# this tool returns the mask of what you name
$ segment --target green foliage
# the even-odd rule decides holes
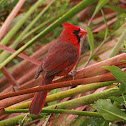
[[[105,16],[103,10],[101,8],[101,12],[103,16],[106,27],[104,39],[106,39],[108,35],[109,31],[109,30]]]
[[[90,28],[88,26],[87,29],[86,29],[88,34],[87,35],[88,40],[90,47],[91,52],[90,55],[90,59],[93,55],[94,49],[94,38]]]
[[[106,31],[104,30],[100,31],[95,35],[95,36],[99,38],[100,39],[104,39]]]
[[[8,0],[1,0],[0,3],[0,8],[3,8],[1,7],[5,5],[6,3],[7,5]]]
[[[99,10],[110,1],[108,0],[99,0],[99,1],[93,14],[93,18]]]
[[[32,121],[32,118],[30,117],[26,117],[23,123],[21,118],[20,120],[19,118],[18,123],[19,125],[24,126],[27,124],[25,123]]]
[[[89,119],[89,124],[91,124],[91,126],[108,126],[109,125],[109,121],[107,121],[102,118],[95,118],[93,117]]]
[[[100,99],[96,102],[96,106],[98,110],[98,111],[104,118],[104,119],[112,121],[120,121],[118,122],[123,121],[125,120],[126,122],[126,113],[122,112],[120,109],[115,106],[109,101],[101,99]]]
[[[119,1],[117,0],[112,0],[113,3],[117,3]]]
[[[122,108],[124,106],[126,109],[126,96],[124,94],[126,91],[126,73],[125,73],[119,68],[115,66],[105,66],[104,68],[110,71],[114,77],[115,77],[118,82],[120,82],[120,86],[119,83],[116,83],[116,84],[119,88],[119,90],[122,95],[123,96],[118,97],[114,96],[109,97],[113,102],[114,100],[114,104],[116,102],[117,104],[119,108],[117,108],[117,106],[115,106],[110,102],[104,100],[103,102],[103,100],[99,101],[99,99],[97,104],[96,102],[96,106],[98,104],[98,106],[96,107],[100,107],[100,109],[98,108],[98,109],[100,112],[100,114],[103,113],[105,114],[102,114],[103,116],[106,120],[117,121],[123,121],[125,120],[126,122],[126,118],[123,118],[126,116],[126,112],[125,114],[120,108]]]
[[[106,5],[105,8],[108,8],[118,13],[119,14],[126,13],[126,11],[124,9],[117,7],[116,7],[113,5]]]
[[[110,96],[109,99],[113,100],[111,101],[116,101],[119,105],[120,106],[124,105],[126,109],[126,105],[125,98],[126,100],[126,95],[124,95],[119,97],[114,96]]]
[[[3,21],[6,19],[10,12],[14,7],[17,3],[19,1],[17,0],[8,1],[10,0],[1,0],[0,3],[0,20]]]
[[[47,20],[51,17],[54,16],[55,18],[55,16],[60,14],[61,13],[65,11],[63,10],[68,10],[69,5],[68,7],[69,4],[69,0],[58,0],[58,1],[53,3],[53,7],[52,5],[48,10],[48,14],[47,12],[42,18],[45,20]],[[60,6],[63,5],[62,7]]]
[[[70,126],[87,126],[91,125],[92,126],[108,126],[109,122],[110,121],[105,120],[102,118],[92,117],[89,119],[83,116],[79,116],[77,117],[71,122]]]
[[[118,82],[120,82],[121,86],[120,85],[120,90],[121,92],[125,92],[126,90],[126,73],[124,72],[119,68],[115,66],[105,66],[102,68],[104,68],[110,71],[114,77],[115,77]]]
[[[113,27],[115,30],[119,28],[119,27],[123,25],[124,21],[125,21],[126,13],[121,13],[117,16],[117,20],[114,24]]]
[[[117,42],[112,51],[110,55],[109,56],[110,58],[114,56],[119,52],[120,48],[124,41],[126,37],[126,29],[125,29]]]

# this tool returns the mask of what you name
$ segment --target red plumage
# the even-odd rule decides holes
[[[51,48],[50,48],[48,52],[44,57],[38,70],[36,77],[37,78],[42,71],[42,81],[41,85],[51,84],[52,81],[55,76],[63,76],[68,74],[72,69],[76,63],[78,59],[80,54],[79,55],[80,43],[79,45],[80,37],[88,32],[85,31],[76,26],[68,23],[63,23],[64,29],[60,35],[55,41]],[[33,114],[38,115],[43,107],[44,107],[45,101],[48,91],[39,91],[41,92],[36,92],[32,101],[30,105],[29,110],[30,114]]]

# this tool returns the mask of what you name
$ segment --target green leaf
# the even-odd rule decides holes
[[[90,28],[88,26],[87,29],[86,28],[88,35],[87,33],[88,42],[90,47],[91,53],[90,54],[90,58],[89,58],[90,60],[93,55],[94,51],[94,40],[93,35]]]
[[[126,108],[126,102],[125,98],[126,100],[126,95],[121,94],[123,95],[121,97],[111,96],[108,98],[110,99],[117,102],[123,104]]]
[[[96,102],[96,106],[98,110],[98,111],[104,118],[104,119],[112,121],[124,121],[125,120],[126,122],[126,113],[122,112],[120,109],[115,106],[110,102],[106,100],[100,99]]]
[[[109,70],[116,79],[119,83],[120,82],[122,89],[120,90],[125,91],[126,91],[126,73],[124,72],[119,68],[115,66],[105,66],[102,68]]]
[[[115,7],[116,6],[110,5],[106,5],[105,8],[108,8],[118,13],[126,13],[126,11],[124,9]]]
[[[105,33],[104,40],[107,38],[109,30],[105,16],[103,10],[101,9],[102,16],[103,16],[106,27]]]
[[[110,58],[114,56],[119,52],[120,48],[126,37],[126,29],[125,29],[118,41],[117,40],[116,44],[113,49],[110,55],[109,56]]]
[[[112,100],[123,104],[124,102],[122,98],[122,97],[111,96],[108,98]]]
[[[89,121],[91,125],[92,126],[99,126],[99,125],[95,120],[91,118]]]

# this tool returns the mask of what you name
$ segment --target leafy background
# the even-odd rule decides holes
[[[125,20],[126,14],[126,4],[125,0],[70,0],[28,0],[20,0],[22,1],[14,0],[1,0],[0,5],[0,70],[1,68],[0,77],[0,126],[27,125],[33,125],[41,126],[39,125],[60,126],[100,126],[120,126],[125,125],[126,119],[126,114],[125,110],[126,104],[125,96],[126,84],[126,53],[126,43],[125,39],[126,33],[126,24]],[[50,46],[59,35],[62,30],[61,22],[67,22],[78,26],[88,31],[87,36],[81,39],[81,56],[79,61],[75,68],[74,68],[77,72],[74,79],[69,75],[61,78],[56,77],[52,85],[45,86],[45,89],[39,87],[33,88],[41,83],[41,76],[36,81],[34,78],[37,68],[43,56],[48,50]],[[32,115],[28,114],[28,108],[35,91],[46,90],[51,89],[46,100],[45,106],[37,117]]]

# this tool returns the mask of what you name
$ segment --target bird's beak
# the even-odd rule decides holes
[[[80,31],[78,35],[79,35],[80,38],[81,36],[87,34],[87,31],[86,31],[82,29],[80,29]]]

